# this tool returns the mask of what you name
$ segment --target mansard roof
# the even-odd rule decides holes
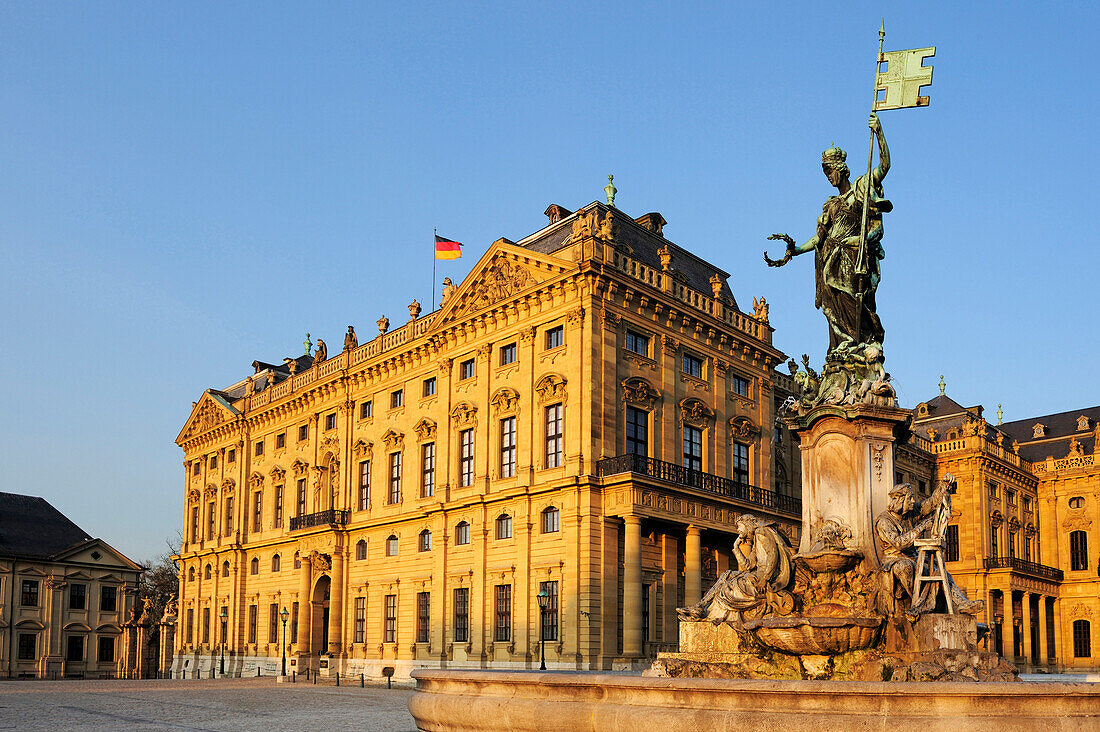
[[[1027,418],[1004,423],[998,427],[1020,442],[1020,456],[1033,462],[1044,460],[1048,457],[1065,458],[1069,453],[1071,441],[1075,438],[1085,454],[1093,453],[1097,424],[1100,424],[1100,405],[1088,408],[1072,410],[1058,413]],[[1085,429],[1079,429],[1078,421],[1080,417],[1085,417]],[[1036,437],[1036,425],[1043,425],[1043,434]]]
[[[43,498],[18,494],[0,492],[0,555],[44,559],[82,543],[94,541],[92,537],[70,520]]]

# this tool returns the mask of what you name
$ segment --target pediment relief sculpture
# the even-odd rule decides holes
[[[490,402],[494,408],[494,413],[500,415],[514,411],[518,404],[519,396],[517,392],[513,389],[505,387],[497,391]]]
[[[253,472],[249,479],[249,483],[251,488],[257,488],[262,486],[264,481],[264,476],[258,472]]]
[[[704,403],[701,400],[693,398],[686,398],[680,402],[680,419],[682,424],[705,428],[714,417],[713,411]]]
[[[994,510],[991,514],[990,519],[993,527],[997,527],[1001,526],[1004,522],[1003,516],[999,510]]]
[[[1081,619],[1086,619],[1091,620],[1094,614],[1093,609],[1087,605],[1081,602],[1078,602],[1069,609],[1069,617],[1074,620]]]
[[[1013,516],[1008,523],[1009,530],[1014,532],[1019,530],[1020,526],[1020,522],[1017,517]]]
[[[356,441],[355,445],[353,447],[353,452],[357,458],[370,457],[373,451],[373,443],[361,439]]]
[[[1033,523],[1028,523],[1025,528],[1025,535],[1029,537],[1034,537],[1037,533],[1037,529]]]
[[[463,428],[472,426],[476,424],[476,416],[477,408],[467,402],[462,402],[455,407],[451,413],[452,420],[456,427]]]
[[[206,486],[204,490],[204,498],[210,498],[216,496],[217,492],[217,486],[212,483]]]
[[[1071,510],[1062,523],[1062,527],[1068,531],[1079,530],[1088,530],[1092,522],[1083,509]]]
[[[535,284],[537,280],[528,267],[518,263],[506,256],[500,255],[493,260],[472,284],[470,290],[461,296],[461,301],[455,308],[455,316],[460,316],[473,311],[489,307],[503,300],[511,297],[528,286]]]
[[[314,550],[308,556],[308,560],[313,570],[317,572],[326,572],[331,570],[332,566],[331,557],[326,554],[322,554]]]
[[[286,470],[279,466],[274,466],[269,473],[274,483],[281,483],[285,478]]]
[[[225,421],[226,417],[224,411],[216,405],[212,399],[208,398],[203,401],[195,415],[190,428],[186,434],[190,436],[204,432],[209,430]]]
[[[660,392],[645,380],[639,377],[631,377],[622,382],[623,399],[624,403],[648,410],[652,410],[660,397]]]
[[[733,417],[729,422],[731,438],[739,440],[754,440],[761,434],[761,428],[753,423],[750,419],[744,416]]]
[[[423,417],[415,426],[414,430],[419,441],[435,440],[437,429],[436,423],[432,420]]]
[[[188,491],[188,502],[197,502],[201,496],[200,492],[197,488],[193,488]]]
[[[309,465],[301,460],[297,459],[292,463],[291,468],[295,477],[301,477],[308,471]]]
[[[230,478],[226,478],[222,483],[222,489],[225,493],[230,494],[235,490],[236,483],[234,479]]]
[[[388,450],[394,450],[403,446],[404,435],[395,431],[390,428],[382,437],[383,442]]]
[[[565,378],[557,374],[548,374],[540,379],[534,388],[539,397],[540,404],[564,399],[566,395],[566,382]]]

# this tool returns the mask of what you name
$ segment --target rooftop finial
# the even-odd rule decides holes
[[[608,174],[608,183],[604,190],[606,194],[608,206],[609,205],[613,207],[617,190],[613,184],[613,174]]]
[[[939,384],[938,383],[940,394],[941,396],[945,395],[946,384],[944,379],[944,375],[941,374]]]
[[[306,337],[303,343],[305,354],[307,356],[311,355],[311,351],[313,344],[310,339],[310,335],[307,331]]]
[[[997,424],[999,425],[1003,423],[1003,413],[1002,404],[998,404],[997,413]]]

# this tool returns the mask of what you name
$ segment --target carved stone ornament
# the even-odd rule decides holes
[[[1077,431],[1086,431],[1090,429],[1089,419],[1086,415],[1082,415],[1077,418]]]
[[[360,459],[365,457],[369,458],[372,454],[373,448],[373,443],[359,439],[353,447],[353,451],[356,457]]]
[[[534,338],[536,331],[535,327],[528,327],[520,331],[520,340],[525,343],[531,342]]]
[[[651,411],[660,398],[660,392],[645,380],[639,377],[632,377],[622,381],[623,399],[625,404],[636,406]]]
[[[1044,425],[1040,423],[1038,423],[1033,426],[1033,438],[1040,438],[1045,436],[1046,429]]]
[[[671,251],[667,245],[664,245],[658,249],[657,255],[658,254],[663,271],[669,271],[672,260],[672,255]]]
[[[510,297],[533,282],[533,278],[527,268],[502,257],[498,257],[485,271],[473,289],[472,305],[471,309],[479,309],[490,306],[502,300]]]
[[[621,321],[621,316],[613,311],[606,308],[606,307],[601,310],[603,322],[605,327],[611,330],[615,330]]]
[[[217,492],[217,486],[211,483],[206,486],[203,493],[205,498],[211,498],[215,496]]]
[[[1034,537],[1037,533],[1037,529],[1033,523],[1028,523],[1024,530],[1026,536],[1030,537]]]
[[[388,451],[391,451],[403,447],[403,441],[404,437],[403,433],[399,433],[391,429],[386,432],[382,437],[382,439]]]
[[[258,488],[262,486],[264,481],[264,476],[258,472],[253,472],[249,479],[249,483],[251,488]]]
[[[1084,603],[1078,602],[1069,609],[1069,617],[1075,620],[1080,619],[1092,619],[1094,614],[1093,609]]]
[[[269,473],[274,483],[280,483],[284,481],[285,475],[286,470],[278,466],[274,466]]]
[[[1004,522],[1003,516],[999,510],[994,510],[991,514],[990,518],[991,524],[994,528],[1000,527]]]
[[[408,305],[410,320],[414,320],[418,318],[422,311],[422,307],[420,303],[415,299]]]
[[[414,427],[414,432],[416,433],[418,441],[426,441],[435,439],[437,430],[437,426],[435,422],[427,418],[422,418]]]
[[[497,391],[490,402],[494,409],[494,414],[501,415],[514,411],[518,405],[519,395],[515,390],[507,387],[504,387]]]
[[[714,413],[708,406],[699,399],[691,398],[686,398],[680,402],[680,417],[681,423],[703,428],[714,418]]]
[[[232,494],[234,492],[236,484],[234,478],[226,478],[222,483],[221,487],[224,493],[228,494]]]
[[[761,434],[761,428],[753,423],[748,417],[741,416],[730,419],[729,424],[731,438],[738,440],[745,441],[755,440]]]
[[[384,315],[376,321],[376,323],[380,335],[385,334],[389,330],[390,322],[388,318]]]
[[[192,435],[209,430],[225,421],[225,416],[224,411],[217,406],[210,398],[203,402],[195,416],[192,426],[187,435]]]
[[[188,501],[192,503],[199,501],[201,495],[200,491],[196,488],[192,488],[188,493]]]
[[[464,428],[472,426],[476,424],[476,416],[477,408],[467,402],[462,402],[453,409],[450,416],[455,426],[459,428]]]
[[[1019,530],[1020,526],[1020,522],[1017,517],[1013,516],[1008,523],[1008,527],[1011,532],[1015,532]]]
[[[314,550],[309,553],[308,560],[313,570],[317,572],[326,572],[331,570],[332,566],[331,557],[327,554],[322,554]]]
[[[562,376],[555,374],[548,374],[540,379],[534,388],[539,397],[539,403],[545,403],[560,400],[564,400],[566,393],[566,380]]]
[[[583,324],[584,316],[585,312],[583,307],[579,307],[568,313],[567,321],[570,326],[577,326]]]
[[[291,468],[295,477],[300,477],[306,474],[309,468],[308,463],[306,463],[298,458],[292,463]]]
[[[477,349],[477,356],[483,360],[487,360],[491,357],[493,348],[491,344],[486,344]]]
[[[438,363],[438,368],[439,372],[445,375],[450,373],[451,368],[453,363],[453,359],[449,358],[442,358]]]

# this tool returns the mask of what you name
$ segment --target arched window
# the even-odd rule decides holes
[[[195,569],[194,567],[190,567],[188,571],[188,581],[193,582],[195,579]]]
[[[250,566],[250,575],[259,575],[259,559],[254,557],[251,561]]]
[[[1073,631],[1074,657],[1083,658],[1091,657],[1090,621],[1082,619],[1073,622]]]
[[[230,565],[229,561],[224,561],[222,567],[222,577],[229,577],[230,571]]]
[[[367,545],[366,541],[361,539],[357,542],[356,547],[356,552],[355,554],[356,560],[367,560]]]
[[[205,565],[204,572],[204,579],[208,580],[212,578],[212,568],[209,563]]]
[[[390,535],[386,541],[386,556],[396,556],[398,553],[398,538],[394,535]]]
[[[1084,498],[1080,496],[1076,496],[1069,499],[1068,504],[1070,508],[1077,509],[1084,507]]]
[[[432,533],[426,529],[420,532],[418,540],[418,551],[423,552],[430,551],[432,547]]]
[[[1070,541],[1070,550],[1071,570],[1084,570],[1088,569],[1088,560],[1087,533],[1081,529],[1070,533],[1069,537]]]
[[[542,514],[541,529],[542,533],[551,533],[559,531],[559,511],[555,506],[550,506],[543,510]]]
[[[300,553],[296,551],[293,558],[293,563],[294,569],[301,569],[301,564]]]
[[[503,514],[496,519],[496,539],[507,539],[512,538],[512,519],[510,515],[506,514]]]
[[[272,558],[271,563],[271,572],[279,572],[281,568],[281,559],[279,554],[275,554]]]
[[[456,526],[455,537],[455,545],[466,545],[470,543],[470,526],[466,521],[462,521]]]

